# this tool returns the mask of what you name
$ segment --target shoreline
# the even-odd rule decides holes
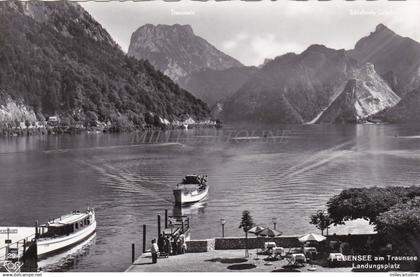
[[[37,136],[60,135],[64,134],[77,135],[84,133],[98,134],[105,133],[113,133],[117,134],[122,133],[131,133],[140,132],[155,131],[178,130],[176,129],[187,130],[183,126],[173,125],[165,125],[161,126],[149,126],[145,128],[135,128],[127,130],[117,130],[115,126],[105,127],[94,127],[84,128],[73,126],[57,126],[53,127],[49,126],[45,127],[40,127],[24,128],[18,127],[4,128],[0,128],[0,137],[18,137]],[[198,123],[196,124],[191,124],[188,126],[188,130],[193,129],[214,129],[221,128],[221,125],[215,124]]]

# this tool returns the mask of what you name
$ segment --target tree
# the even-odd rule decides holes
[[[344,221],[361,218],[368,220],[370,223],[375,224],[378,215],[389,210],[393,206],[400,202],[404,203],[416,196],[420,196],[420,188],[415,186],[411,187],[389,187],[381,188],[377,187],[365,188],[355,188],[343,190],[340,194],[333,197],[327,203],[329,214],[334,224],[342,224]]]
[[[400,203],[393,206],[390,210],[379,215],[377,219],[376,230],[380,234],[384,236],[386,240],[392,244],[393,250],[398,252],[402,255],[409,256],[420,256],[420,197],[417,197],[405,203]],[[420,267],[420,261],[418,261],[416,265],[418,270]]]
[[[95,112],[91,111],[87,111],[89,112],[86,112],[86,116],[85,125],[89,127],[96,127],[97,125],[98,118]]]
[[[66,116],[62,116],[60,122],[61,120],[61,126],[68,127],[74,125],[75,123],[73,119],[70,115],[64,115]]]
[[[133,124],[127,117],[127,116],[122,115],[120,116],[115,116],[111,118],[112,127],[112,131],[113,130],[117,132],[121,132],[130,131],[134,129],[134,125]]]
[[[391,242],[393,251],[400,255],[420,256],[420,186],[412,186],[410,187],[395,187],[377,188],[379,187],[351,189],[345,190],[330,199],[328,203],[328,211],[334,223],[340,224],[346,220],[360,218],[368,219],[370,223],[375,224],[375,228],[381,236],[385,238],[387,242]],[[416,266],[416,270],[420,269],[420,259],[416,264],[412,264],[407,266]]]
[[[245,256],[248,257],[248,231],[254,226],[253,219],[248,210],[246,210],[242,212],[241,224],[240,222],[239,228],[242,228],[245,233]]]
[[[316,214],[311,215],[310,220],[310,224],[312,224],[316,226],[320,231],[321,229],[321,234],[324,235],[324,230],[327,229],[327,236],[328,234],[328,228],[332,223],[330,216],[327,211],[322,210],[318,210],[316,213]]]
[[[15,119],[14,122],[16,128],[20,128],[20,121],[17,119]]]
[[[27,129],[31,126],[31,124],[29,120],[27,118],[25,121],[25,125]]]

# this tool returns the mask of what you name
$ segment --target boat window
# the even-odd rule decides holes
[[[74,227],[72,223],[71,225],[55,226],[51,226],[49,227],[47,232],[43,234],[42,233],[42,237],[56,237],[61,236],[68,235],[73,232],[74,232]]]
[[[72,223],[71,225],[67,225],[66,234],[69,235],[69,234],[74,232],[75,231],[74,226]]]
[[[75,223],[75,229],[78,229],[79,228],[79,224],[77,223]]]
[[[191,175],[192,176],[187,176],[183,179],[183,183],[186,184],[195,184],[200,183],[200,178],[199,176]]]

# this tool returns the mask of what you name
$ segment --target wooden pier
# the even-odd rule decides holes
[[[156,238],[163,234],[174,239],[179,238],[182,234],[187,242],[190,240],[190,229],[191,231],[190,218],[187,216],[180,216],[176,215],[168,216],[168,210],[165,210],[164,224],[164,228],[162,228],[161,220],[161,216],[159,213],[157,216],[157,233]],[[147,246],[147,239],[146,234],[147,226],[143,224],[142,231],[142,254],[139,256],[142,257],[150,255],[150,250]],[[131,261],[133,264],[136,259],[136,247],[133,242],[131,245]]]
[[[190,238],[190,221],[189,217],[185,216],[169,216],[168,219],[168,228],[164,229],[163,232],[168,235],[174,236],[178,236],[182,234],[183,234],[188,241]]]
[[[3,265],[5,261],[9,261],[15,263],[21,264],[19,271],[37,271],[37,251],[36,242],[35,227],[0,227],[0,264]],[[2,269],[0,271],[7,271],[2,265]]]

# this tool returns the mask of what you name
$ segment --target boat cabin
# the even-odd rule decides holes
[[[206,182],[207,176],[193,175],[188,175],[183,178],[182,184],[186,185],[191,184],[202,184]]]
[[[40,226],[40,229],[38,233],[38,238],[46,238],[63,236],[67,236],[71,234],[79,231],[88,226],[92,223],[92,218],[90,214],[89,214],[76,211],[71,214],[66,215],[48,222],[47,224]]]

